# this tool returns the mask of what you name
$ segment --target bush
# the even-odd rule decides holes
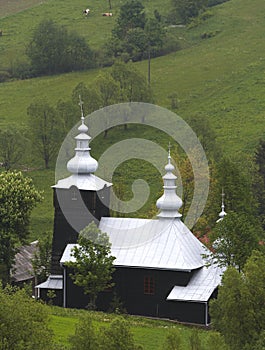
[[[8,81],[10,78],[11,77],[9,72],[7,71],[0,71],[0,83],[3,82]]]
[[[0,334],[0,349],[33,350],[37,349],[48,350],[53,349],[52,334],[48,327],[48,312],[46,307],[28,296],[24,290],[18,290],[8,286],[4,289],[0,288],[0,317],[1,321]]]

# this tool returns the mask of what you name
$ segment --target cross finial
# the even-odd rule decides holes
[[[81,111],[81,118],[82,124],[84,124],[84,120],[83,105],[84,103],[81,99],[81,95],[79,95],[79,104]]]
[[[224,199],[225,195],[223,187],[222,186],[222,191],[221,195],[222,199],[222,207],[224,204]]]
[[[168,149],[168,155],[170,158],[171,154],[170,156],[171,145],[169,140]]]

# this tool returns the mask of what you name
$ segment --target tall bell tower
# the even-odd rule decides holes
[[[67,162],[67,169],[71,175],[58,181],[53,187],[54,219],[54,226],[52,244],[52,252],[51,273],[46,281],[36,286],[38,293],[38,297],[48,300],[48,291],[52,289],[55,293],[54,305],[62,305],[63,297],[63,285],[64,281],[60,264],[60,260],[64,250],[68,243],[76,243],[80,231],[93,221],[96,223],[103,217],[108,217],[109,213],[110,189],[112,184],[98,177],[94,174],[98,167],[98,163],[90,154],[90,150],[89,143],[91,138],[87,133],[89,128],[85,125],[81,98],[80,100],[81,114],[81,124],[78,128],[78,134],[75,138],[76,142],[75,153],[74,157]]]

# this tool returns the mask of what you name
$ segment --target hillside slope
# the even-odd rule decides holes
[[[151,83],[156,99],[156,104],[167,108],[171,107],[171,95],[176,93],[178,101],[178,108],[174,111],[184,118],[201,115],[209,121],[217,135],[217,140],[224,153],[237,160],[246,169],[259,139],[265,135],[265,104],[264,100],[265,90],[265,47],[264,43],[265,31],[264,21],[265,15],[265,5],[264,0],[231,0],[223,4],[211,9],[212,16],[191,29],[175,28],[170,29],[182,40],[186,41],[186,49],[151,61]],[[79,73],[72,73],[59,76],[45,77],[22,81],[16,81],[0,84],[0,128],[15,124],[22,126],[28,124],[27,108],[34,99],[45,96],[50,103],[54,104],[60,99],[68,99],[74,87],[81,81],[90,84],[101,70],[100,69]],[[47,187],[54,184],[52,172],[48,173],[40,171],[30,173],[41,187],[47,189],[46,201],[34,211],[35,220],[33,224],[37,233],[40,225],[44,229],[50,229],[52,225],[52,192]],[[70,14],[73,5],[72,1],[48,0],[43,6],[52,13],[52,9],[58,9],[58,4],[65,6],[71,4],[66,16],[64,6],[62,12],[54,11],[53,16],[61,23],[67,23],[77,27],[81,33],[84,29],[78,27],[78,23],[84,24],[80,18],[80,9],[83,5],[80,0],[75,3],[76,9]],[[4,23],[9,26],[15,25],[20,16],[30,19],[35,8],[18,13],[17,17],[9,16],[4,18]],[[134,65],[147,76],[147,62],[139,62]],[[9,47],[15,52],[17,48],[11,41],[17,40],[11,30]],[[30,30],[25,30],[24,37],[18,49],[29,40]],[[107,27],[103,30],[98,26],[97,35],[102,42]],[[96,2],[93,5],[99,14],[104,5]],[[207,39],[202,39],[206,32]],[[149,7],[148,0],[144,4]]]
[[[264,113],[264,103],[263,99],[265,86],[264,68],[265,52],[264,40],[265,28],[263,23],[265,14],[265,5],[263,0],[231,0],[210,10],[214,14],[198,26],[186,31],[185,38],[189,41],[198,41],[196,45],[170,55],[152,60],[151,73],[152,87],[156,96],[156,104],[170,108],[170,95],[177,94],[179,102],[178,114],[184,118],[190,115],[202,114],[210,120],[218,136],[218,140],[226,152],[233,156],[241,152],[243,156],[246,151],[251,154],[258,140],[265,132]],[[75,73],[59,76],[41,78],[0,84],[0,125],[6,125],[19,119],[22,123],[27,121],[26,108],[35,97],[46,95],[48,100],[54,103],[60,98],[68,98],[72,90],[79,81],[91,82],[98,73],[98,70],[81,73]],[[140,62],[135,65],[146,75],[147,69],[147,62]],[[183,38],[183,29],[174,28],[176,35]],[[199,38],[204,33],[214,36],[204,40]],[[55,17],[61,18],[61,23],[66,19],[62,14],[56,13]],[[73,13],[73,19],[77,14]],[[101,35],[105,35],[104,30]]]

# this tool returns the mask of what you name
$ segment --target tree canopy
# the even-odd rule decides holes
[[[46,307],[40,303],[36,303],[23,289],[18,290],[8,286],[4,289],[0,288],[0,317],[1,321],[0,334],[0,349],[33,350],[39,349],[46,350],[54,349],[53,344],[53,335],[48,325],[48,311]]]
[[[96,305],[97,294],[107,288],[112,287],[112,274],[114,270],[113,265],[114,257],[110,255],[111,251],[109,240],[107,234],[102,232],[96,225],[94,221],[80,232],[78,240],[78,245],[73,248],[72,255],[76,261],[72,262],[68,262],[66,265],[72,269],[71,277],[77,286],[83,287],[84,293],[88,295],[89,299],[89,308],[94,309]]]
[[[254,249],[258,249],[259,245],[259,241],[263,236],[262,230],[258,223],[248,216],[242,213],[238,214],[238,213],[229,212],[228,216],[225,216],[221,222],[217,223],[211,238],[214,250],[212,254],[213,261],[217,263],[218,265],[223,267],[232,266],[236,268],[240,271],[243,267]]]
[[[1,276],[4,281],[8,280],[15,255],[17,246],[25,243],[29,233],[30,214],[37,203],[42,199],[41,194],[35,187],[33,184],[32,179],[23,176],[21,172],[4,172],[0,174],[0,270]]]
[[[86,42],[85,39],[73,32],[68,32],[65,27],[61,26],[50,20],[44,20],[36,27],[33,33],[32,39],[27,48],[26,52],[31,62],[32,68],[36,75],[48,74],[48,75],[78,70],[88,69],[94,66],[93,53],[89,46]]]
[[[3,166],[6,170],[9,170],[20,163],[21,166],[21,161],[25,152],[25,147],[28,140],[23,136],[21,132],[14,127],[8,129],[0,130],[0,161],[2,162]]]
[[[121,56],[124,61],[132,60],[137,61],[144,58],[157,56],[164,43],[165,35],[166,33],[161,22],[160,23],[161,17],[156,10],[154,18],[146,18],[145,9],[141,1],[137,0],[129,0],[121,6],[118,18],[117,17],[116,25],[113,30],[112,34],[112,38],[108,44],[109,52],[116,57]]]
[[[27,112],[30,118],[29,125],[31,136],[33,152],[35,152],[40,155],[45,164],[45,168],[49,168],[51,162],[54,158],[59,148],[62,138],[64,131],[64,125],[61,118],[60,119],[56,113],[56,110],[51,106],[43,99],[34,102],[29,106]]]
[[[260,349],[262,344],[260,336],[264,336],[265,327],[264,302],[265,264],[264,253],[260,251],[254,251],[246,263],[242,272],[240,272],[233,267],[229,267],[224,273],[222,280],[222,285],[220,286],[217,299],[213,300],[210,305],[210,311],[213,327],[223,335],[226,342],[232,350],[239,350]]]

